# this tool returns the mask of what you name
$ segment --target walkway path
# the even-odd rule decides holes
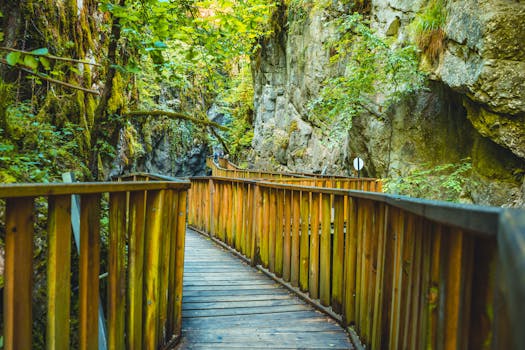
[[[296,297],[259,271],[246,264],[229,252],[192,230],[187,230],[184,277],[182,341],[178,349],[353,349],[347,335],[341,327],[331,319]]]

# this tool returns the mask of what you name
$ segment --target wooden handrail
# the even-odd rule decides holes
[[[0,198],[6,199],[6,225],[4,309],[4,349],[32,349],[32,301],[34,208],[36,199],[43,196],[48,205],[47,226],[48,249],[47,272],[47,334],[45,338],[49,348],[67,349],[70,345],[70,294],[74,287],[70,285],[71,265],[71,194],[80,195],[80,205],[79,316],[79,349],[98,348],[99,265],[102,259],[107,259],[109,269],[107,307],[108,344],[111,349],[139,349],[171,346],[180,335],[182,304],[182,279],[187,191],[190,186],[188,181],[124,182],[57,184],[24,184],[0,185]],[[108,194],[109,239],[108,256],[100,257],[102,200]]]
[[[498,226],[503,209],[432,201],[363,191],[284,184],[277,181],[259,181],[228,178],[191,178],[192,186],[189,195],[188,221],[190,225],[225,243],[291,288],[312,301],[358,332],[363,342],[373,349],[470,348],[512,348],[511,337],[523,340],[518,324],[513,324],[512,331],[504,331],[508,322],[507,309],[496,307],[493,298],[498,289],[494,273],[500,256],[502,231]],[[525,254],[522,248],[509,265],[515,266],[524,259]],[[514,278],[515,290],[523,290],[525,282]],[[511,300],[523,307],[523,300],[509,296]],[[523,230],[519,235],[523,242]]]
[[[218,164],[216,164],[211,156],[206,159],[206,164],[212,171],[212,176],[217,177],[251,178],[256,179],[276,179],[307,178],[330,179],[345,179],[350,177],[338,175],[328,175],[300,172],[278,172],[242,169],[225,158],[218,158]]]

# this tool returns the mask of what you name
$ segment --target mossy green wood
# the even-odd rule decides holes
[[[124,331],[125,325],[125,318],[126,282],[125,260],[126,246],[126,224],[127,220],[126,203],[126,193],[111,193],[109,203],[109,269],[108,302],[108,318],[107,322],[108,332],[108,346],[112,349],[119,349],[125,347]]]
[[[300,267],[299,286],[302,291],[308,291],[309,263],[310,254],[309,249],[310,237],[309,230],[310,208],[310,193],[305,191],[301,192],[300,207],[301,230],[300,231]]]
[[[32,275],[33,229],[33,214],[34,198],[18,198],[16,199],[8,199],[6,205],[6,218],[5,259],[4,312],[3,318],[4,324],[4,349],[31,349],[32,345]]]
[[[82,350],[98,349],[98,314],[99,292],[100,254],[100,204],[101,196],[98,194],[81,195],[80,234],[80,297],[79,304],[80,314],[79,325],[80,331],[79,348]]]
[[[71,196],[56,196],[49,197],[48,203],[49,207],[48,212],[48,249],[47,272],[47,285],[48,305],[47,328],[46,339],[47,349],[53,349],[62,350],[69,349],[70,305],[70,297],[71,293],[70,289],[71,263],[71,225],[66,224],[71,222]]]
[[[128,288],[127,313],[127,349],[134,350],[142,349],[143,313],[143,280],[144,258],[145,220],[145,213],[146,191],[135,191],[130,193],[129,202],[128,250]]]

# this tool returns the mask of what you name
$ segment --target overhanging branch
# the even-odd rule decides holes
[[[176,119],[181,119],[190,121],[196,124],[207,126],[222,130],[229,130],[226,127],[214,122],[208,120],[195,118],[182,113],[157,110],[150,111],[134,111],[126,112],[122,113],[122,116],[138,117],[157,116],[165,116],[169,118]]]

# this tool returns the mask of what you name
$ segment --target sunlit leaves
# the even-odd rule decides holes
[[[8,64],[12,66],[16,65],[19,61],[21,57],[21,53],[19,52],[11,52],[6,56],[6,60]]]

